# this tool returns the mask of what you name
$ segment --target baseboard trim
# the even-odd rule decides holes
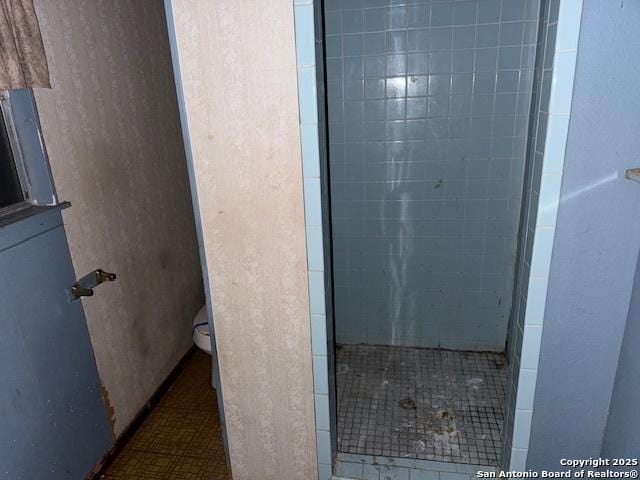
[[[94,467],[91,471],[85,478],[85,480],[95,480],[100,479],[107,469],[130,440],[146,419],[150,413],[157,405],[183,370],[188,362],[198,349],[195,345],[192,345],[165,379],[118,438],[114,442],[113,446],[109,450]]]

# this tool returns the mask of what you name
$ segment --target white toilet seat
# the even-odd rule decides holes
[[[195,317],[193,321],[193,341],[196,346],[209,354],[212,352],[211,345],[206,308],[206,304],[200,310]]]

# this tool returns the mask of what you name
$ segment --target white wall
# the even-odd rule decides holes
[[[117,282],[98,286],[93,297],[82,300],[103,386],[103,395],[116,436],[122,432],[191,345],[191,320],[204,302],[192,209],[163,6],[159,1],[86,2],[79,0],[35,1],[50,67],[52,90],[36,89],[36,100],[59,198],[73,204],[63,215],[76,275],[80,277],[98,267],[118,274]]]
[[[234,480],[317,478],[314,409],[301,154],[294,33],[293,3],[271,0],[217,0],[174,0],[165,2],[173,9],[173,21],[169,27],[173,32],[181,76],[184,122],[188,127],[194,173],[213,312],[231,467]]]

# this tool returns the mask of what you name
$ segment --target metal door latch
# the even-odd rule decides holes
[[[94,296],[93,288],[102,283],[116,280],[116,274],[107,272],[101,269],[97,269],[82,278],[72,285],[68,291],[70,301],[74,301],[79,299],[84,296]]]
[[[640,168],[630,168],[625,171],[625,178],[640,183]]]

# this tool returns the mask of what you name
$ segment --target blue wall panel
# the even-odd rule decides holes
[[[616,382],[611,402],[609,415],[603,445],[602,456],[609,458],[635,458],[640,450],[640,412],[638,407],[640,403],[640,351],[637,347],[640,341],[640,261],[637,266],[633,292],[618,366]]]
[[[0,228],[0,386],[0,479],[40,479],[55,480],[84,478],[112,445],[112,436],[109,423],[101,397],[101,388],[81,302],[69,303],[65,289],[76,282],[59,211],[52,210]]]
[[[640,109],[640,64],[637,59],[640,48],[640,5],[636,2],[607,2],[584,0],[572,105],[555,239],[550,273],[527,467],[538,469],[557,469],[560,458],[586,458],[600,455],[624,331],[630,306],[637,258],[640,247],[640,185],[624,178],[624,169],[638,166],[640,145],[638,113]],[[629,427],[639,424],[637,404],[623,418]],[[626,375],[629,360],[637,360],[623,351],[620,375]],[[614,408],[624,408],[624,400],[610,404]],[[627,333],[632,336],[636,330],[631,321]],[[630,390],[620,394],[625,397],[634,393]],[[632,379],[637,384],[637,369]]]

